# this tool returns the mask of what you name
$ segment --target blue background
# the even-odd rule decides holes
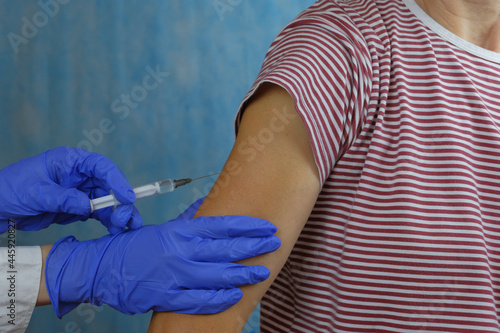
[[[257,75],[267,48],[285,24],[315,1],[311,0],[155,0],[141,1],[18,0],[0,2],[0,168],[21,159],[61,145],[78,146],[106,155],[116,162],[134,186],[166,178],[196,177],[219,171],[227,158],[234,139],[233,122],[235,111]],[[85,303],[59,321],[50,306],[35,309],[28,332],[146,332],[151,314],[125,316],[107,307],[93,307]],[[146,224],[160,223],[171,219],[196,199],[207,193],[215,180],[210,178],[179,189],[174,193],[141,201],[137,204]],[[65,226],[54,226],[38,232],[17,232],[18,245],[41,245],[51,243],[71,233],[81,240],[103,236],[107,232],[96,220]],[[162,71],[164,76],[154,89],[146,90],[143,83],[149,69]],[[258,313],[254,314],[243,332],[258,332]],[[126,111],[121,95],[131,95],[136,99]],[[0,237],[0,245],[5,245],[5,237]]]

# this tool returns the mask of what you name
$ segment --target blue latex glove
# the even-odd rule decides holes
[[[102,155],[95,153],[91,153],[79,148],[59,147],[48,151],[42,154],[21,160],[0,170],[0,233],[7,231],[8,219],[14,220],[17,230],[39,230],[47,227],[52,223],[66,224],[91,217],[100,220],[112,234],[124,230],[127,226],[133,229],[141,228],[142,222],[140,215],[133,205],[135,198],[132,188],[123,174],[111,160]],[[90,214],[91,205],[88,199],[108,195],[111,189],[119,201],[123,203],[114,210],[110,208],[101,209]]]
[[[256,283],[264,280],[271,274],[265,266],[246,266],[231,262],[273,251],[280,246],[280,239],[273,235],[277,227],[264,220],[243,216],[207,217],[192,218],[197,206],[193,206],[176,219],[160,225],[149,225],[135,231],[126,231],[117,235],[108,235],[99,239],[81,242],[72,237],[63,238],[54,244],[46,260],[45,274],[47,289],[54,309],[59,318],[83,302],[99,305],[104,303],[125,314],[145,313],[150,310],[198,314],[210,314],[225,310],[239,301],[243,293],[237,286]]]

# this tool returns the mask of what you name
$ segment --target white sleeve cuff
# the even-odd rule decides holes
[[[39,246],[21,247],[16,247],[9,243],[7,247],[0,247],[0,332],[21,333],[25,331],[29,323],[38,295],[41,274],[42,260],[41,248]]]

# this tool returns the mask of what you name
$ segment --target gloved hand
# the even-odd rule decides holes
[[[132,204],[135,200],[135,195],[130,185],[123,174],[111,160],[102,155],[95,153],[91,153],[79,148],[59,147],[35,156],[21,160],[0,170],[0,233],[7,231],[8,219],[14,220],[17,230],[37,230],[48,227],[52,223],[66,224],[79,220],[85,220],[91,217],[98,219],[106,226],[111,233],[117,233],[128,227],[134,229],[141,227],[142,221],[139,213]],[[119,206],[114,210],[110,208],[101,209],[90,214],[90,205],[89,198],[93,198],[108,195],[112,188],[117,199],[124,204]]]
[[[160,225],[149,225],[135,231],[126,231],[116,235],[108,235],[99,239],[81,242],[72,237],[63,238],[54,244],[46,260],[45,274],[47,290],[55,311],[59,318],[83,302],[99,305],[104,303],[125,314],[145,313],[150,310],[198,314],[210,314],[225,310],[239,301],[243,293],[237,286],[256,283],[264,280],[271,274],[265,266],[246,266],[230,262],[276,250],[280,245],[280,239],[273,235],[277,227],[264,220],[243,216],[207,217],[191,218],[196,210],[193,206],[186,213],[173,220]]]

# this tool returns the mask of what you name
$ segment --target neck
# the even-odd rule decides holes
[[[415,0],[418,5],[430,16],[442,26],[456,35],[469,42],[489,50],[500,53],[500,1],[496,0]]]

